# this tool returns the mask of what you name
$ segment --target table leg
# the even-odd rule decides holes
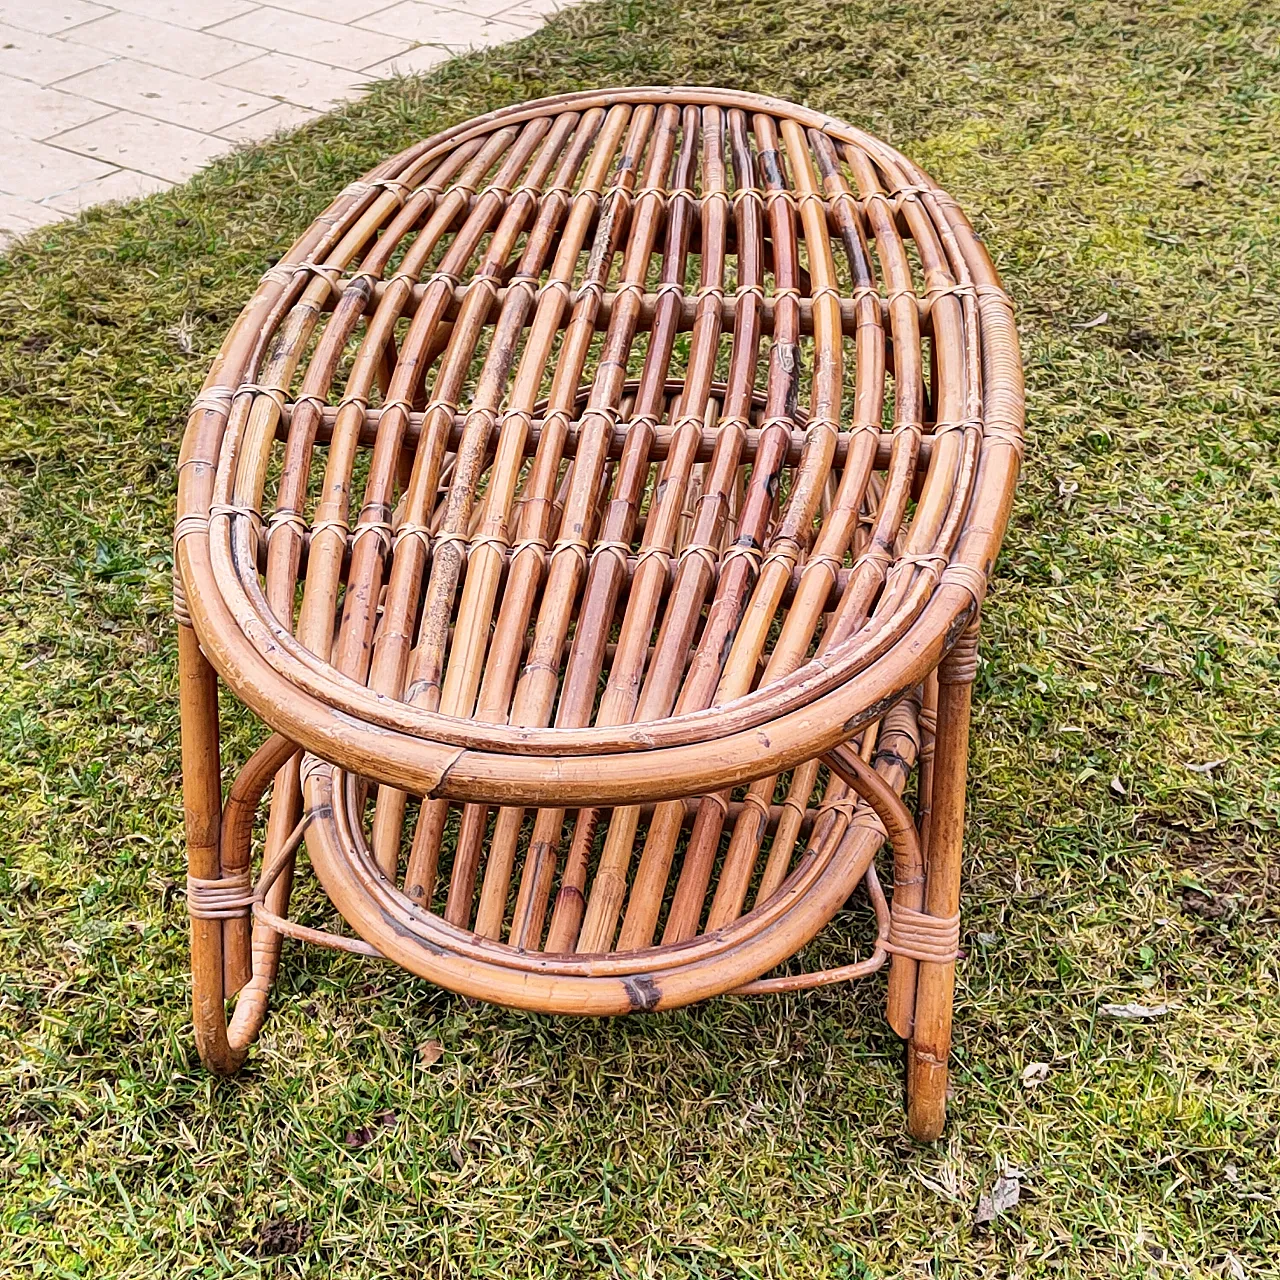
[[[939,667],[937,721],[932,783],[932,804],[926,860],[925,912],[934,917],[951,917],[959,908],[972,681],[976,673],[978,632],[976,619]],[[917,1140],[932,1141],[939,1137],[945,1124],[948,1062],[951,1043],[955,963],[920,962],[918,971],[914,1022],[907,1058],[908,1129]]]
[[[178,633],[183,789],[189,877],[208,882],[221,877],[220,842],[222,807],[217,675],[201,651],[192,626],[179,622]],[[193,916],[191,940],[194,1027],[197,1049],[207,1068],[225,1075],[237,1069],[243,1056],[232,1052],[227,1037],[223,948],[223,920]]]

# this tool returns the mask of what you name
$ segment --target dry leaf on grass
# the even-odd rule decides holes
[[[1024,1068],[1021,1077],[1023,1085],[1028,1088],[1033,1088],[1047,1080],[1050,1074],[1050,1065],[1045,1062],[1033,1062]]]
[[[344,1138],[344,1145],[350,1149],[357,1150],[370,1144],[378,1134],[379,1128],[394,1128],[397,1122],[396,1116],[393,1111],[388,1110],[375,1115],[370,1123],[347,1132]]]
[[[1194,773],[1208,775],[1228,762],[1226,758],[1207,761],[1202,763],[1185,762],[1185,767],[1190,771]]]
[[[1099,1006],[1099,1012],[1102,1016],[1119,1020],[1146,1021],[1157,1019],[1171,1013],[1180,1007],[1176,1004],[1166,1003],[1151,1005],[1144,1005],[1136,1002],[1123,1004],[1104,1004]]]
[[[1010,1170],[998,1177],[990,1189],[980,1196],[974,1219],[975,1224],[982,1225],[991,1223],[1000,1215],[1015,1207],[1019,1201],[1021,1190],[1020,1176],[1016,1170]]]

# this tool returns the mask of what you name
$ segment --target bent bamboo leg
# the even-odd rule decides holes
[[[276,916],[287,916],[293,873],[293,856],[302,828],[298,825],[302,801],[299,771],[302,754],[286,739],[275,733],[250,758],[233,784],[223,816],[223,875],[227,875],[230,862],[247,870],[250,864],[250,830],[268,785],[273,788],[263,852],[262,870],[275,866],[282,856],[286,860],[266,891],[265,907]],[[238,991],[228,1033],[229,1044],[241,1057],[260,1034],[266,1014],[268,998],[278,972],[283,936],[263,920],[253,920],[250,976]],[[228,846],[234,846],[237,857],[228,858]]]
[[[926,859],[925,912],[931,916],[949,917],[959,909],[971,695],[977,660],[977,624],[975,620],[939,667],[937,722],[932,783],[932,806]],[[919,1141],[933,1141],[940,1136],[945,1122],[948,1067],[952,1028],[955,962],[939,963],[921,961],[918,968],[914,1023],[907,1053],[908,1130]]]

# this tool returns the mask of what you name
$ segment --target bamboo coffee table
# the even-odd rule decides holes
[[[387,959],[454,991],[526,1010],[599,1015],[672,1008],[720,994],[792,991],[888,970],[887,1019],[908,1044],[909,1129],[928,1140],[943,1128],[956,947],[968,727],[980,608],[1010,510],[1022,449],[1023,389],[1012,311],[987,254],[955,202],[900,153],[840,121],[772,99],[709,88],[649,88],[568,95],[496,111],[412,147],[344,190],[265,277],[224,343],[189,419],[179,467],[176,579],[197,1045],[212,1071],[235,1072],[260,1029],[285,936]],[[868,956],[831,971],[805,972],[791,962],[862,884],[879,923]],[[223,793],[217,705],[219,679],[273,731]],[[351,933],[310,928],[288,916],[295,861],[301,848]],[[885,837],[893,848],[891,903],[875,867]],[[264,849],[252,857],[254,819],[266,804]],[[914,812],[900,797],[914,772]]]

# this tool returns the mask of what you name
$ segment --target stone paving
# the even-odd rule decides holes
[[[0,242],[99,202],[131,198],[177,184],[233,145],[299,126],[390,74],[422,71],[462,50],[518,39],[538,27],[565,0],[397,0],[164,0],[0,0]]]

